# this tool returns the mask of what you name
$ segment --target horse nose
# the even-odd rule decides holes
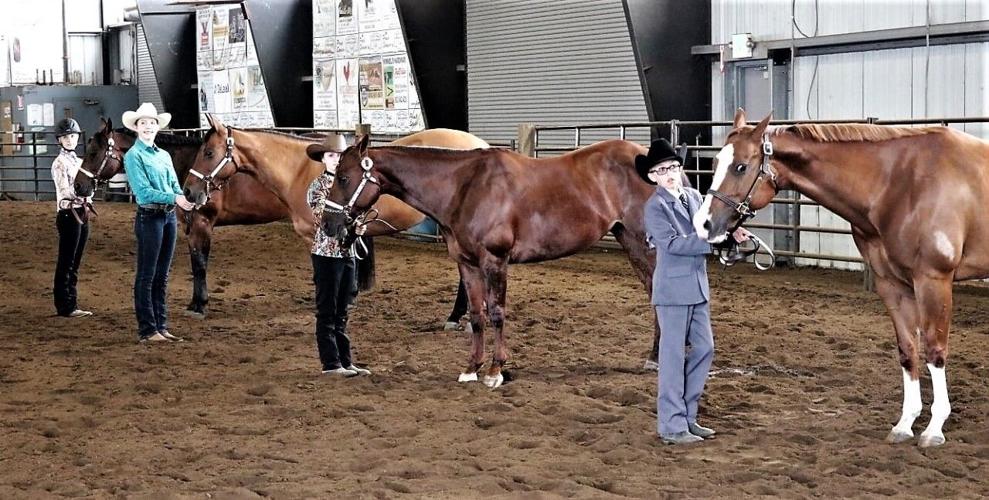
[[[183,192],[184,196],[188,199],[191,199],[191,191],[189,187],[184,187]]]
[[[711,224],[710,220],[708,220],[704,222],[702,226],[705,230],[710,231],[711,229]]]

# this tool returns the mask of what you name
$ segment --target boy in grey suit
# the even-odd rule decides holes
[[[645,181],[658,187],[645,205],[644,214],[647,239],[656,249],[656,266],[653,278],[652,303],[656,309],[661,331],[659,357],[657,410],[659,435],[664,442],[675,444],[698,442],[714,435],[715,431],[697,424],[697,409],[713,358],[714,344],[710,322],[709,289],[705,256],[712,251],[710,244],[698,237],[692,223],[692,217],[702,202],[700,193],[695,189],[683,186],[681,179],[682,162],[686,160],[664,138],[653,142],[646,156],[638,155],[635,162],[636,170]],[[736,241],[743,241],[749,237],[746,230],[740,229],[734,234]]]

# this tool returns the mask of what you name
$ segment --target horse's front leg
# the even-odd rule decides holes
[[[495,335],[494,350],[492,362],[484,381],[485,385],[493,389],[499,387],[503,381],[502,369],[509,357],[504,328],[505,324],[507,285],[507,262],[502,259],[497,262],[487,263],[483,270],[487,287],[486,297],[488,313]]]
[[[486,287],[480,269],[460,263],[459,267],[462,281],[464,285],[470,308],[470,319],[472,327],[471,338],[471,347],[466,368],[459,377],[458,382],[473,382],[478,380],[477,372],[484,363],[484,296]]]
[[[913,291],[909,286],[893,279],[877,275],[875,282],[877,292],[883,301],[891,317],[895,330],[899,354],[899,360],[902,370],[904,390],[901,417],[886,437],[887,441],[893,443],[903,442],[913,438],[912,425],[921,412],[922,406],[919,378],[919,364],[915,333],[918,329],[917,314],[917,306]]]
[[[186,309],[186,314],[199,319],[205,319],[209,298],[207,276],[208,261],[210,252],[212,231],[216,216],[215,212],[204,213],[199,210],[187,212],[187,242],[189,250],[193,280],[193,290],[191,300]]]
[[[945,366],[947,355],[947,344],[952,308],[952,276],[923,276],[913,280],[922,331],[924,335],[927,367],[930,373],[933,390],[933,401],[931,405],[931,418],[929,424],[920,437],[918,443],[920,447],[938,446],[946,442],[942,430],[943,424],[950,414],[951,410],[946,384]]]

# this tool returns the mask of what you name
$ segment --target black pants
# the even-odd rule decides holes
[[[346,333],[349,309],[357,293],[355,277],[355,263],[353,258],[332,258],[312,254],[313,272],[313,280],[315,287],[316,315],[316,326],[315,333],[318,351],[323,370],[329,370],[352,365],[350,340]]]
[[[59,235],[58,254],[54,278],[53,294],[55,307],[58,314],[65,317],[77,309],[77,291],[78,271],[89,233],[88,222],[80,224],[73,215],[70,209],[63,209],[58,211],[56,218],[56,227]],[[84,208],[76,208],[76,212],[79,218],[85,220]]]

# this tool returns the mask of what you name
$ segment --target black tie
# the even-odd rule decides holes
[[[679,197],[679,199],[681,203],[684,207],[688,214],[689,214],[689,206],[687,198],[685,192],[682,192]]]

